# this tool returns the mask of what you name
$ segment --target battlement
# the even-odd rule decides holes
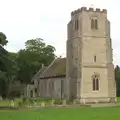
[[[94,10],[94,8],[91,8],[91,7],[87,9],[87,7],[81,7],[81,8],[72,12],[71,11],[71,15],[74,15],[79,13],[83,11],[88,12],[94,12],[103,13],[107,14],[107,10],[105,9],[99,10],[101,9],[97,8]]]

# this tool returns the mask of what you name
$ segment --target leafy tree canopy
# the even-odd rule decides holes
[[[7,39],[6,35],[4,33],[0,32],[0,43],[2,46],[7,45],[8,42]]]
[[[35,38],[37,39],[32,39],[25,42],[25,49],[21,49],[18,53],[17,61],[19,70],[18,69],[17,79],[18,79],[22,82],[27,84],[28,83],[29,83],[35,73],[41,68],[42,64],[48,65],[54,60],[55,56],[54,52],[55,50],[55,48],[54,47],[50,45],[46,45],[42,39],[40,38]]]

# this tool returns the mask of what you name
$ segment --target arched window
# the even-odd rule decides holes
[[[75,30],[78,30],[79,28],[79,20],[75,20]]]
[[[94,29],[94,19],[92,19],[91,22],[91,29]]]
[[[76,20],[76,27],[78,31],[79,28],[79,20]]]
[[[99,20],[95,19],[95,29],[98,29],[98,21]]]
[[[91,29],[95,29],[94,30],[96,29],[97,31],[98,27],[98,19],[96,18],[92,18],[91,21]]]
[[[95,78],[93,78],[93,91],[95,91]]]
[[[99,80],[100,78],[99,74],[94,73],[96,74],[92,75],[92,81],[93,87],[93,91],[99,91]]]
[[[95,81],[96,83],[96,87],[95,85],[97,92],[99,89],[99,79],[98,78],[94,79],[97,81]]]

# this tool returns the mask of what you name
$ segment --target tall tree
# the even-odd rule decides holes
[[[115,77],[117,90],[116,93],[117,91],[117,96],[120,96],[120,67],[117,65],[115,68]]]
[[[0,32],[0,43],[2,46],[7,45],[8,41],[6,35],[2,32]]]
[[[8,41],[6,39],[6,35],[4,33],[0,32],[0,95],[5,96],[7,89],[7,85],[6,87],[7,83],[7,79],[8,81],[7,74],[8,68],[6,64],[8,57],[7,56],[8,52],[2,47],[7,44]]]
[[[4,97],[7,95],[9,83],[11,82],[13,75],[15,75],[14,71],[15,72],[16,71],[14,65],[15,67],[15,61],[11,58],[11,54],[6,50],[4,48],[5,44],[6,46],[8,42],[6,35],[4,33],[0,32],[0,95],[2,95]]]
[[[23,83],[29,83],[35,73],[41,68],[42,64],[48,65],[52,62],[55,57],[54,50],[55,52],[55,48],[54,47],[50,45],[46,45],[42,39],[40,38],[35,38],[37,39],[32,39],[25,42],[25,44],[26,48],[21,50],[18,52],[17,63],[19,63],[18,66],[19,68],[17,76],[19,80]]]

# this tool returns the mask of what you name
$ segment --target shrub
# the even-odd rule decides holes
[[[68,104],[68,105],[73,103],[73,101],[71,100],[66,100],[66,104]]]
[[[30,98],[28,99],[30,100],[28,100],[30,104],[33,104],[34,102],[34,100]]]
[[[23,103],[27,102],[27,98],[23,97],[22,102],[23,100]]]
[[[22,102],[19,102],[18,105],[20,108],[22,106]]]
[[[60,99],[55,99],[54,104],[62,105],[60,104],[62,104],[62,100]]]

